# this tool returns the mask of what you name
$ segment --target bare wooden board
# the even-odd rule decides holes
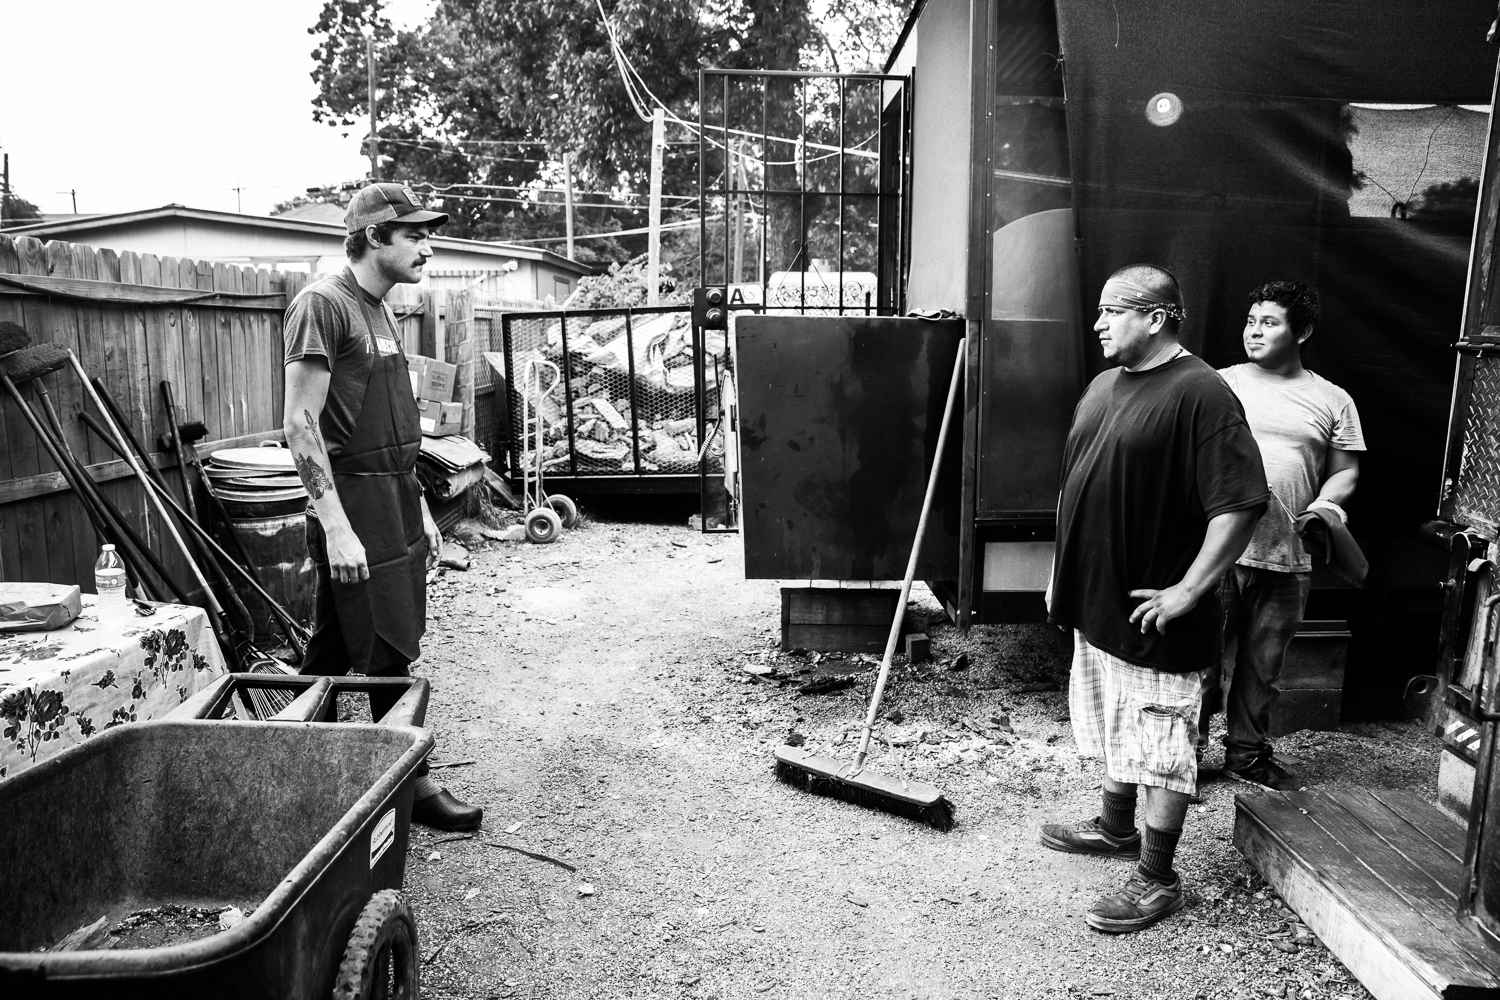
[[[1438,810],[1408,793],[1354,791],[1285,793],[1269,791],[1236,796],[1235,844],[1336,956],[1380,999],[1500,997],[1500,959],[1468,924],[1456,916],[1456,896],[1462,881],[1462,865],[1452,848],[1461,847],[1462,830]]]

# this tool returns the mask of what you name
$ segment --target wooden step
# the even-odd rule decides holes
[[[1458,897],[1463,881],[1464,828],[1413,791],[1343,789],[1292,793],[1268,791],[1237,795],[1234,844],[1339,960],[1380,1000],[1500,998],[1500,957],[1471,922],[1458,918]]]

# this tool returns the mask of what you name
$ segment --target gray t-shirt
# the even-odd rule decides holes
[[[1310,572],[1311,561],[1293,530],[1293,515],[1301,514],[1316,497],[1325,477],[1329,450],[1365,451],[1365,444],[1355,403],[1345,390],[1310,371],[1291,381],[1264,373],[1256,364],[1244,363],[1219,372],[1240,399],[1253,435],[1259,447],[1273,498],[1238,563],[1245,566],[1285,572]]]
[[[319,425],[329,457],[336,457],[352,433],[363,403],[372,366],[377,358],[397,351],[399,347],[389,313],[382,301],[361,288],[346,268],[343,282],[331,275],[304,287],[289,307],[284,320],[285,363],[319,355],[326,360],[332,377]],[[371,333],[365,317],[383,319],[384,328]],[[356,288],[364,301],[363,310],[349,288]]]

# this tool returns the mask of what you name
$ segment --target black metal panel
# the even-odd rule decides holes
[[[746,572],[747,578],[876,580],[901,579],[908,559],[964,323],[903,318],[745,316],[738,320],[736,342],[741,414],[740,427]],[[917,579],[957,579],[961,436],[951,432],[935,503]]]

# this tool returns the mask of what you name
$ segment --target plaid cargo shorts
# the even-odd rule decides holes
[[[1196,790],[1197,774],[1195,747],[1205,671],[1169,673],[1134,665],[1089,644],[1082,632],[1075,629],[1069,692],[1070,715],[1079,752],[1084,756],[1104,759],[1108,776],[1117,782],[1159,787],[1190,794]]]

